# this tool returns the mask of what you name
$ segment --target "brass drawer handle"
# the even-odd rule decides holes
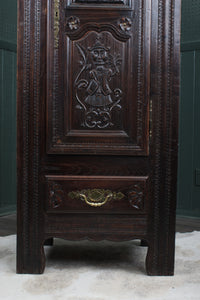
[[[103,205],[111,198],[112,198],[113,194],[111,193],[106,196],[105,200],[101,202],[97,202],[97,200],[92,198],[89,198],[89,200],[85,194],[81,194],[80,192],[80,197],[83,198],[84,201],[89,205],[93,207],[99,207]]]
[[[117,200],[119,200],[123,198],[124,196],[124,194],[120,192],[116,193],[109,190],[99,189],[91,189],[93,190],[87,189],[89,190],[75,191],[71,192],[67,195],[72,199],[79,199],[83,201],[90,206],[95,207],[100,207],[102,206],[112,199]]]

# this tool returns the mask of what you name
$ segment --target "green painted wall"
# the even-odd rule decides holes
[[[200,217],[200,0],[182,0],[182,23],[181,46],[181,86],[180,109],[180,134],[179,161],[178,184],[178,203],[177,210],[178,214],[196,217]]]
[[[4,1],[0,1],[0,215],[12,212],[16,210],[16,60],[17,26],[17,0],[8,0]]]

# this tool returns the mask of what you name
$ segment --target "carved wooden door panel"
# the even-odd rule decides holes
[[[148,155],[149,141],[149,99],[150,77],[150,1],[143,1],[92,1],[63,1],[56,0],[51,2],[49,13],[47,50],[48,56],[47,65],[48,73],[47,92],[48,118],[47,145],[48,153],[88,154],[135,155]]]
[[[97,241],[101,240],[124,241],[134,239],[144,240],[149,247],[146,262],[147,273],[151,275],[172,275],[174,267],[174,239],[176,192],[177,140],[177,128],[179,85],[180,0],[21,0],[18,9],[18,210],[18,236],[17,273],[42,273],[45,266],[43,246],[45,241],[55,237],[73,240],[88,239]]]

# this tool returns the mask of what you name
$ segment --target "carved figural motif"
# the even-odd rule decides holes
[[[118,54],[112,54],[112,49],[109,47],[104,45],[101,40],[103,38],[100,34],[96,36],[96,40],[94,44],[86,49],[79,43],[76,44],[77,48],[82,59],[80,62],[81,68],[74,82],[77,103],[76,108],[83,111],[84,116],[81,126],[88,128],[102,129],[111,127],[114,125],[112,121],[112,111],[115,109],[121,110],[122,91],[119,87],[112,89],[109,84],[114,77],[120,74],[120,68],[121,60]]]

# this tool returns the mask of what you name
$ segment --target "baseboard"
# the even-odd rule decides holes
[[[0,216],[4,216],[14,214],[16,213],[16,205],[8,205],[10,206],[6,206],[2,208],[0,208]]]

